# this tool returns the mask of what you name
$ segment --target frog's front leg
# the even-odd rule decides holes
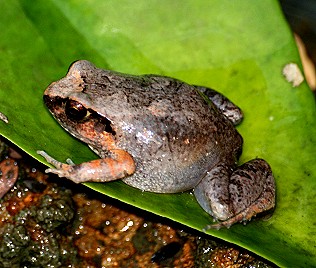
[[[89,181],[100,182],[105,182],[123,178],[134,173],[135,171],[135,163],[131,155],[125,151],[118,149],[114,149],[116,150],[111,150],[106,158],[91,161],[82,163],[77,165],[71,164],[65,164],[58,161],[53,158],[43,151],[38,151],[37,153],[44,157],[47,162],[55,166],[55,168],[50,168],[46,170],[46,173],[50,172],[56,174],[60,177],[65,177],[77,183],[85,182]]]
[[[275,205],[275,184],[271,169],[267,162],[261,159],[256,159],[248,162],[239,167],[233,172],[229,166],[219,165],[213,168],[201,181],[194,190],[196,198],[202,207],[219,222],[206,227],[206,229],[213,228],[219,228],[223,226],[230,227],[233,223],[249,220],[257,214],[262,212],[272,210]]]

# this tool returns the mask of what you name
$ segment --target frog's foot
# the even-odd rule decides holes
[[[56,168],[49,168],[44,171],[47,173],[52,173],[56,174],[60,177],[65,177],[71,180],[76,183],[91,181],[98,182],[105,182],[123,178],[134,173],[135,171],[135,163],[133,159],[126,151],[118,149],[114,149],[109,152],[109,156],[107,158],[94,160],[89,162],[85,162],[78,165],[75,165],[70,159],[66,159],[68,164],[65,164],[56,160],[43,151],[37,151],[37,153],[45,158],[48,163],[52,164]]]
[[[260,159],[256,159],[246,163],[238,168],[231,174],[230,168],[220,165],[211,170],[195,189],[195,196],[202,207],[219,222],[206,227],[205,230],[212,228],[218,229],[222,227],[228,227],[237,222],[246,222],[256,215],[260,213],[269,211],[273,209],[275,205],[275,184],[271,169],[265,160]]]
[[[56,168],[49,168],[44,171],[47,173],[52,173],[56,174],[60,177],[67,177],[68,174],[71,173],[71,170],[74,165],[74,164],[71,159],[67,159],[67,161],[65,161],[69,164],[65,164],[63,163],[58,161],[49,155],[44,151],[39,151],[41,150],[37,151],[38,154],[45,158],[46,161],[54,166]]]
[[[241,222],[245,225],[246,225],[247,221],[249,221],[258,214],[262,214],[264,212],[269,212],[273,211],[274,207],[274,202],[267,202],[267,200],[271,200],[272,196],[267,195],[261,198],[260,198],[249,207],[241,212],[232,217],[228,219],[223,221],[219,221],[213,224],[208,225],[202,229],[204,230],[202,231],[206,231],[210,229],[216,229],[218,230],[223,227],[230,228],[234,223]]]

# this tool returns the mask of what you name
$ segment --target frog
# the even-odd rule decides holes
[[[128,185],[144,191],[165,194],[192,191],[198,203],[214,220],[207,228],[229,227],[236,222],[246,222],[258,214],[267,214],[275,208],[275,181],[270,165],[263,159],[255,158],[238,167],[238,160],[242,151],[243,139],[235,127],[244,119],[241,109],[222,94],[208,87],[192,85],[177,79],[160,75],[132,75],[99,68],[87,60],[78,60],[71,65],[65,77],[49,85],[44,93],[43,99],[48,109],[61,126],[73,136],[89,146],[100,158],[91,161],[75,164],[69,159],[64,163],[55,159],[44,151],[37,152],[55,168],[48,168],[46,172],[53,173],[77,183],[92,182],[106,182],[121,180]]]

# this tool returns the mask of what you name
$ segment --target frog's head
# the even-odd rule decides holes
[[[85,78],[94,74],[96,67],[88,61],[78,61],[71,65],[66,76],[58,81],[54,82],[45,90],[43,98],[46,105],[51,113],[64,129],[77,138],[86,143],[91,147],[96,148],[107,148],[109,145],[109,140],[114,140],[116,132],[110,119],[97,108],[99,99],[97,97],[93,97],[90,90],[92,85],[86,82]]]

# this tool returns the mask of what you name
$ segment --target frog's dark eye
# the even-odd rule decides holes
[[[72,100],[68,100],[66,103],[65,110],[65,112],[68,118],[75,121],[80,121],[84,119],[88,114],[88,110],[80,103],[76,101]]]

